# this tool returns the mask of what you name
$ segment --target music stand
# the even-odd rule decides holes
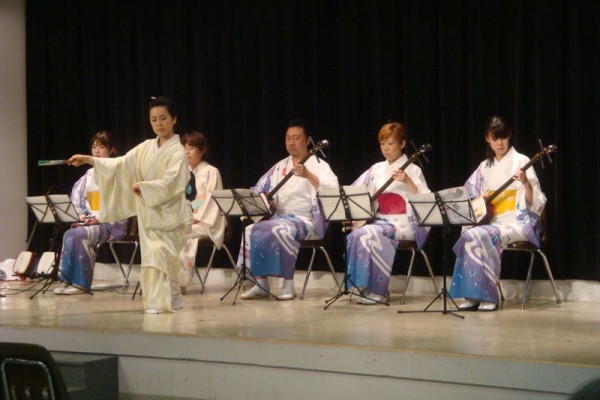
[[[231,288],[220,298],[221,302],[234,288],[238,287],[232,304],[234,305],[245,280],[249,280],[260,287],[271,296],[278,300],[280,300],[259,284],[257,280],[247,267],[246,262],[246,227],[254,222],[252,217],[261,217],[272,214],[267,203],[262,196],[248,189],[226,189],[222,190],[215,190],[211,193],[211,197],[215,202],[223,214],[227,217],[241,217],[244,224],[242,239],[242,250],[243,254],[241,270],[237,277],[235,282]],[[251,275],[252,279],[248,279],[247,275]]]
[[[77,212],[68,195],[64,194],[47,194],[43,196],[26,197],[26,201],[36,217],[36,221],[28,240],[28,250],[34,234],[39,224],[54,224],[54,232],[49,246],[49,250],[54,253],[54,262],[52,266],[52,271],[48,274],[40,274],[47,280],[41,288],[29,298],[35,297],[41,291],[45,292],[57,278],[59,270],[60,252],[60,247],[62,235],[65,231],[65,227],[73,223],[80,222]]]
[[[447,301],[448,297],[457,309],[459,308],[447,291],[445,270],[447,245],[446,240],[447,233],[452,227],[477,225],[476,219],[466,187],[456,187],[437,192],[422,194],[408,194],[409,203],[420,226],[435,227],[442,227],[443,250],[442,255],[442,270],[443,286],[440,292],[429,304],[423,311],[398,311],[398,313],[431,312],[440,312],[445,315],[450,314],[463,319],[465,317],[447,309]],[[443,302],[443,310],[429,310],[433,303],[442,297]]]
[[[326,221],[331,222],[337,222],[346,221],[350,222],[357,221],[372,220],[376,218],[370,195],[365,185],[359,186],[342,186],[331,188],[320,188],[317,193],[318,202]],[[350,293],[348,290],[348,283],[357,288],[360,296],[367,298],[352,280],[347,267],[345,269],[344,278],[339,287],[336,295],[326,301],[325,310],[342,296]],[[347,260],[347,237],[345,241],[344,259]]]

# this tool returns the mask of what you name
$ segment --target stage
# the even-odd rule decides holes
[[[426,278],[415,277],[405,305],[399,305],[400,291],[393,291],[390,306],[361,306],[344,296],[327,310],[322,309],[326,300],[336,293],[331,276],[315,272],[304,300],[281,301],[267,300],[239,300],[233,305],[234,293],[219,301],[233,279],[232,270],[215,269],[211,272],[209,285],[203,296],[197,283],[186,296],[184,309],[172,314],[144,315],[140,298],[130,300],[134,284],[124,291],[96,292],[92,295],[58,296],[48,291],[30,300],[31,290],[16,295],[15,289],[26,289],[30,286],[12,282],[0,292],[7,295],[0,299],[0,335],[2,341],[36,342],[53,351],[111,354],[119,355],[119,383],[123,398],[273,399],[387,399],[437,399],[441,397],[459,399],[565,399],[581,384],[600,376],[600,301],[564,301],[558,306],[551,297],[534,298],[547,281],[534,282],[528,308],[521,311],[519,300],[509,295],[520,291],[504,285],[509,298],[500,312],[463,312],[464,320],[448,314],[434,313],[397,314],[398,310],[422,310],[436,294]],[[299,270],[295,289],[300,292],[304,274]],[[392,289],[400,287],[402,277],[396,277]],[[566,295],[563,282],[557,282],[562,295]],[[442,303],[436,302],[431,309],[440,311]]]

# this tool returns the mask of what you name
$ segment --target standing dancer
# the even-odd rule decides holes
[[[186,241],[192,219],[190,207],[185,197],[185,190],[190,176],[184,148],[181,144],[179,136],[173,133],[177,118],[170,100],[162,97],[152,99],[149,108],[149,117],[152,128],[157,138],[144,141],[122,157],[110,159],[79,155],[72,156],[67,163],[77,166],[86,163],[95,166],[96,179],[100,187],[100,198],[101,206],[100,221],[115,221],[137,214],[141,248],[142,270],[140,277],[145,313],[152,314],[170,312],[183,307],[183,299],[177,277],[179,269],[178,255]]]

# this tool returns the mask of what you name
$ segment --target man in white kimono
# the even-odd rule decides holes
[[[277,209],[276,213],[268,220],[258,222],[245,229],[246,241],[246,249],[240,248],[238,266],[246,265],[256,277],[257,285],[241,295],[241,299],[252,299],[268,296],[268,282],[266,276],[278,276],[284,279],[281,291],[277,296],[279,300],[292,300],[295,296],[293,278],[296,260],[300,248],[299,240],[322,238],[325,230],[324,220],[317,205],[316,193],[319,187],[338,187],[338,179],[326,162],[313,156],[308,157],[303,164],[299,162],[309,155],[308,147],[310,140],[302,120],[294,120],[289,123],[286,133],[286,146],[289,156],[275,164],[258,182],[252,189],[259,193],[269,193],[289,174],[293,175],[273,197],[273,202]]]

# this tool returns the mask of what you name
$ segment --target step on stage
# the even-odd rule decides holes
[[[390,306],[361,306],[344,296],[324,312],[325,300],[335,294],[334,290],[309,289],[304,301],[240,300],[232,307],[233,294],[219,302],[228,286],[209,286],[202,296],[197,285],[185,297],[185,308],[173,314],[144,315],[141,299],[130,300],[135,281],[127,291],[97,292],[92,295],[58,296],[48,292],[29,299],[32,291],[0,298],[0,341],[36,342],[53,351],[118,355],[119,390],[123,398],[250,399],[481,399],[565,399],[583,383],[600,376],[600,303],[567,301],[559,305],[550,300],[531,299],[526,310],[521,310],[519,300],[509,300],[499,312],[464,312],[465,320],[438,313],[397,314],[397,310],[421,310],[431,301],[431,296],[407,296],[406,305],[399,305],[400,293],[392,293]],[[12,282],[4,294],[25,286]],[[431,309],[442,309],[438,301]]]

